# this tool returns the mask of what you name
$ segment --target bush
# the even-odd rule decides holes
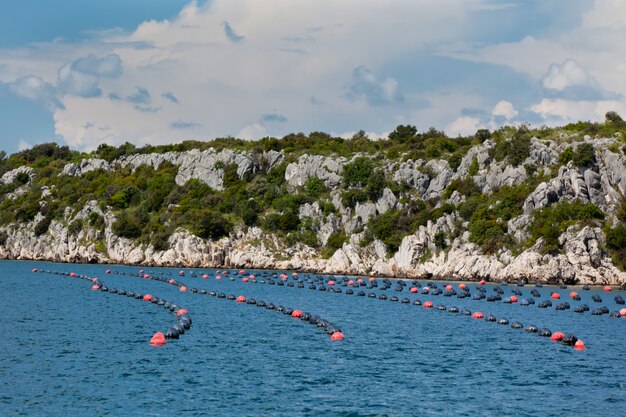
[[[447,246],[445,233],[441,232],[437,232],[434,237],[434,243],[436,248],[441,249],[445,249]]]
[[[373,201],[377,201],[383,194],[384,188],[386,187],[387,183],[383,170],[374,170],[368,179],[367,184],[366,191],[370,200]]]
[[[480,167],[479,166],[478,158],[474,157],[471,162],[468,169],[468,175],[473,177],[474,176],[478,173]]]
[[[567,148],[563,150],[559,157],[559,162],[561,165],[565,165],[574,158],[574,151],[572,147],[567,147]]]
[[[374,164],[370,158],[364,157],[359,157],[344,166],[343,175],[343,179],[344,185],[351,187],[367,187],[368,181],[374,170]]]
[[[142,233],[142,226],[137,219],[131,218],[125,214],[121,214],[118,218],[112,225],[112,230],[117,236],[133,239],[140,237]]]
[[[443,198],[446,199],[450,198],[454,191],[456,191],[462,195],[468,197],[473,195],[477,195],[481,194],[481,190],[474,181],[471,177],[468,177],[464,179],[456,179],[451,182],[446,189],[443,194]]]
[[[606,243],[613,260],[614,265],[622,270],[626,270],[626,225],[623,223],[619,223],[616,227],[606,230]]]
[[[196,218],[191,225],[191,230],[195,235],[204,239],[217,240],[225,236],[228,236],[233,227],[230,222],[222,216],[209,210],[201,210],[196,214]]]
[[[344,207],[348,207],[354,209],[357,203],[362,203],[368,200],[368,196],[367,192],[359,189],[350,189],[352,190],[347,190],[343,193],[342,198],[342,203]]]
[[[36,224],[34,228],[34,232],[36,236],[40,236],[46,233],[48,230],[51,223],[52,219],[51,217],[46,216]]]
[[[81,219],[77,219],[70,223],[68,227],[68,231],[70,234],[75,236],[79,234],[83,227],[83,223]]]
[[[306,181],[304,186],[305,192],[310,199],[315,200],[329,191],[325,184],[324,181],[317,177],[311,177]]]
[[[595,150],[592,144],[586,143],[581,143],[577,148],[575,152],[573,153],[572,160],[574,164],[579,167],[586,167],[591,165],[596,161],[595,154]]]
[[[346,235],[340,232],[333,232],[329,237],[325,246],[320,255],[325,259],[329,258],[339,249],[340,249],[347,240]]]
[[[542,238],[544,243],[542,249],[543,253],[558,253],[560,249],[559,238],[562,233],[569,227],[581,221],[603,220],[605,215],[596,205],[577,202],[571,203],[559,203],[545,208],[535,213],[531,224],[529,230],[531,234],[531,243],[534,243],[537,239]]]

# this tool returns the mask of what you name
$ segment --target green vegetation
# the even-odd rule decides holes
[[[38,221],[33,226],[37,235],[47,233],[53,221],[63,222],[74,237],[89,229],[105,232],[105,220],[95,212],[81,220],[72,216],[94,199],[103,211],[111,210],[116,217],[111,227],[116,234],[162,250],[169,248],[169,237],[181,227],[202,238],[217,240],[240,228],[256,226],[290,244],[300,242],[320,250],[322,256],[329,257],[349,239],[343,232],[334,232],[323,246],[318,240],[319,219],[299,216],[302,205],[317,203],[325,216],[341,214],[331,201],[339,197],[344,207],[353,208],[359,203],[376,202],[389,187],[402,205],[370,220],[363,228],[362,246],[380,238],[391,254],[397,251],[404,237],[446,214],[456,212],[467,222],[467,230],[471,240],[489,254],[504,249],[520,250],[542,238],[545,252],[559,252],[558,236],[571,225],[597,224],[603,226],[607,237],[606,248],[621,267],[626,267],[625,214],[610,228],[598,207],[563,202],[534,213],[529,242],[516,243],[508,233],[507,222],[522,213],[523,202],[540,182],[548,180],[537,166],[524,163],[530,153],[532,136],[568,144],[559,159],[559,164],[570,163],[582,169],[596,164],[594,147],[582,141],[585,135],[621,138],[608,149],[621,154],[626,148],[626,123],[615,112],[608,112],[604,123],[578,122],[555,128],[532,128],[528,126],[506,126],[494,131],[480,129],[474,135],[452,138],[434,128],[422,131],[409,124],[396,126],[387,139],[370,140],[362,130],[347,140],[321,132],[289,134],[281,138],[265,138],[255,142],[231,138],[219,138],[209,141],[186,141],[170,145],[138,147],[129,143],[118,146],[101,145],[92,153],[81,153],[53,143],[39,145],[9,156],[0,151],[0,175],[21,166],[31,166],[35,174],[32,179],[25,172],[17,175],[14,182],[0,185],[0,225]],[[456,191],[466,199],[455,206],[437,200],[422,201],[416,190],[406,184],[393,181],[393,174],[385,170],[387,163],[414,160],[446,159],[453,170],[457,169],[470,148],[488,140],[496,144],[489,153],[493,159],[524,167],[530,178],[517,187],[505,187],[489,195],[483,195],[473,178],[480,170],[478,159],[472,157],[467,176],[448,183],[443,198],[447,199]],[[78,163],[84,158],[101,158],[110,162],[130,155],[209,148],[247,151],[256,162],[264,151],[284,152],[285,160],[271,170],[259,162],[257,171],[240,177],[234,164],[215,163],[215,168],[223,171],[223,190],[216,190],[195,179],[181,185],[175,182],[179,167],[164,162],[156,170],[149,166],[91,171],[79,177],[60,175],[66,163]],[[337,197],[320,177],[309,178],[302,187],[289,186],[285,180],[286,167],[304,153],[346,157],[350,162],[345,164]],[[455,236],[439,233],[433,238],[436,250],[445,250]],[[99,237],[92,242],[104,252],[104,241]],[[0,245],[9,236],[0,233]]]
[[[533,243],[539,238],[543,239],[542,251],[545,253],[550,253],[554,254],[560,252],[559,236],[569,227],[580,222],[594,224],[596,220],[603,220],[605,216],[603,212],[596,206],[592,204],[583,204],[579,202],[563,203],[554,204],[534,213],[533,221],[530,227],[531,238]]]

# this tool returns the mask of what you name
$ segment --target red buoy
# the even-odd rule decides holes
[[[573,298],[578,295],[578,293],[574,291],[569,294],[570,298]]]
[[[565,336],[564,333],[560,332],[556,331],[558,332],[553,333],[551,339],[553,341],[561,341],[563,340]]]
[[[246,273],[247,272],[243,269],[242,268],[239,272],[240,275],[242,275]]]
[[[619,310],[620,314],[622,317],[626,317],[626,308],[623,308]]]
[[[337,341],[342,340],[344,339],[344,335],[340,332],[337,331],[332,334],[330,338],[333,341]]]
[[[415,287],[411,287],[409,290],[410,293],[417,293],[418,291],[419,290]]]
[[[467,286],[463,283],[462,282],[459,286],[460,289],[465,289],[466,287]]]
[[[518,301],[518,297],[514,295],[513,295],[509,297],[510,301],[513,303],[517,303]]]
[[[479,282],[479,285],[485,285],[486,283],[487,282],[483,279],[482,278]]]
[[[374,282],[375,280],[375,278],[374,277],[370,277],[369,280],[369,282]]]
[[[68,275],[71,277],[75,277],[77,275],[73,272],[72,272]]]
[[[346,283],[349,285],[354,285],[354,281],[352,280],[350,280]]]
[[[482,312],[475,312],[472,316],[472,318],[476,319],[480,319],[484,318],[484,316]]]
[[[560,299],[560,294],[556,292],[555,292],[551,294],[551,298],[556,299]]]
[[[364,282],[360,277],[358,280],[357,278],[357,282],[360,284]]]
[[[150,277],[150,275],[146,274],[144,274],[143,277],[145,279],[149,279]]]
[[[330,286],[334,286],[335,282],[336,281],[330,280],[329,280],[327,284]]]
[[[95,291],[100,290],[100,286],[96,284],[95,284],[90,288]]]
[[[143,300],[146,301],[150,301],[152,300],[152,296],[150,294],[146,294],[145,296],[144,294]]]
[[[35,269],[32,269],[33,274],[34,273],[38,272],[37,268],[33,268]]]
[[[608,292],[612,291],[612,287],[609,285],[605,285],[607,286],[604,286],[603,290]]]
[[[245,296],[241,295],[236,298],[236,302],[238,303],[242,303],[246,302],[246,300]]]
[[[242,282],[246,283],[250,281],[249,280],[247,277],[244,277],[242,280]]]
[[[222,277],[219,275],[218,275],[214,278],[217,280],[221,280]]]
[[[586,350],[586,347],[583,341],[579,339],[578,339],[575,344],[574,347],[575,350]]]
[[[301,318],[302,316],[302,311],[297,309],[295,311],[294,309],[291,315],[291,316],[295,318]]]
[[[107,269],[106,272],[106,274],[111,274],[111,270],[109,269]]]
[[[210,278],[209,277],[207,274],[203,274],[201,277],[201,278],[206,279]]]
[[[433,307],[433,303],[431,301],[427,301],[423,303],[423,307],[427,309],[431,308]]]
[[[185,272],[181,270],[180,272],[179,270],[179,276],[184,276],[185,274]]]
[[[179,291],[184,292],[188,290],[187,286],[184,285],[180,287],[179,290]]]
[[[168,281],[169,284],[174,284],[175,282],[175,280],[173,279],[171,279],[169,280]]]
[[[297,272],[293,272],[292,275],[293,277],[297,277],[298,275],[298,273]]]
[[[150,341],[150,345],[155,346],[162,346],[166,344],[165,336],[162,332],[158,332],[153,335],[153,336]]]
[[[183,308],[181,309],[179,309],[176,314],[178,317],[184,314],[189,314],[188,310]]]
[[[447,284],[449,285],[446,285],[445,290],[448,291],[449,291],[453,290],[453,286],[451,284]]]

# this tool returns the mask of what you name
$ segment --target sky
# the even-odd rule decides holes
[[[610,109],[626,116],[626,0],[263,0],[133,0],[59,0],[52,2],[24,0],[3,3],[0,15],[0,148],[10,153],[52,140],[79,150],[91,151],[103,143],[118,145],[125,142],[153,145],[230,136],[253,140],[268,136],[281,137],[289,133],[321,131],[347,138],[362,129],[372,138],[384,137],[399,124],[412,124],[422,131],[434,126],[451,136],[471,134],[480,128],[495,129],[505,124],[559,125],[578,120],[601,121]]]

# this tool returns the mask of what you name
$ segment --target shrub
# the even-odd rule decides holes
[[[191,230],[195,235],[204,239],[217,240],[229,234],[232,229],[232,226],[230,222],[222,216],[209,210],[201,210],[196,213],[196,218],[191,225]]]
[[[626,270],[626,225],[623,223],[619,223],[616,227],[606,230],[606,243],[613,260],[614,265],[622,270]]]
[[[379,199],[382,195],[387,183],[383,170],[376,170],[371,173],[367,183],[366,191],[370,200],[375,201]]]
[[[354,209],[357,203],[361,203],[368,200],[368,196],[367,192],[359,189],[350,189],[352,190],[347,190],[343,193],[342,198],[342,203],[344,207],[348,207]]]
[[[328,191],[328,189],[325,184],[324,181],[317,177],[310,177],[305,183],[304,188],[307,195],[310,199],[315,200],[317,199]]]
[[[321,252],[321,256],[326,259],[330,258],[338,249],[340,249],[347,240],[346,235],[340,232],[333,232],[329,237],[325,246]]]
[[[83,227],[83,223],[81,219],[76,219],[70,223],[68,227],[68,231],[70,234],[75,236],[79,234]]]
[[[471,162],[468,169],[468,175],[473,176],[475,176],[478,172],[480,167],[479,166],[478,158],[474,157]]]
[[[440,231],[435,234],[434,239],[434,243],[436,248],[441,249],[445,249],[447,246],[445,233],[444,233]]]
[[[559,162],[561,165],[565,165],[574,158],[574,151],[572,147],[568,147],[562,151],[559,157]]]
[[[34,232],[36,236],[40,236],[46,233],[48,230],[52,220],[52,218],[48,216],[46,216],[36,224],[34,228]]]
[[[531,234],[531,243],[534,243],[537,239],[542,238],[544,243],[542,249],[543,253],[558,253],[560,247],[558,239],[563,232],[569,227],[581,221],[603,220],[605,215],[596,205],[577,202],[571,203],[560,203],[552,205],[534,213],[533,220],[530,226],[529,230]]]
[[[475,182],[471,177],[468,177],[464,179],[456,179],[451,182],[446,189],[443,194],[443,198],[446,199],[450,198],[454,191],[456,191],[463,195],[468,197],[473,195],[477,195],[481,194],[481,190]]]
[[[593,146],[589,143],[581,143],[577,148],[575,152],[573,153],[572,160],[574,164],[579,167],[586,167],[592,165],[595,161],[595,150]]]
[[[125,214],[121,214],[118,218],[112,225],[112,231],[117,235],[123,237],[132,239],[139,238],[142,233],[142,228],[141,224],[136,219],[132,218]]]
[[[344,185],[352,187],[363,187],[367,186],[369,178],[374,170],[374,164],[370,158],[364,157],[359,157],[344,166],[343,175],[343,179]]]

